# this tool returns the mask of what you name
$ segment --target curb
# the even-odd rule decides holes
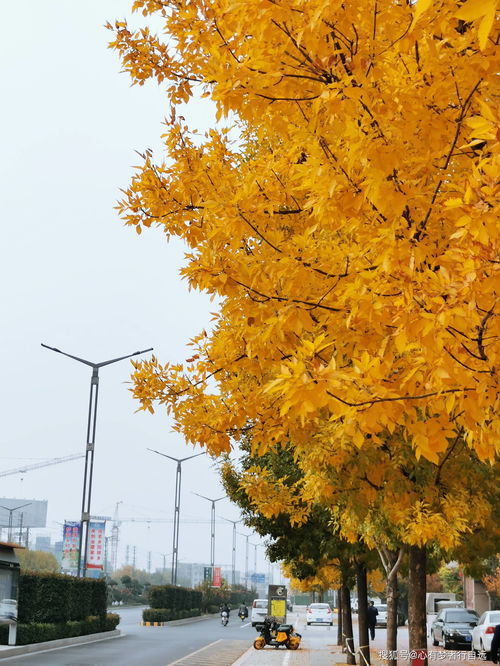
[[[0,646],[0,660],[16,656],[48,651],[65,647],[82,645],[90,643],[117,638],[125,636],[120,630],[116,629],[108,632],[103,632],[81,636],[54,640],[41,643],[37,643],[20,646]]]
[[[157,627],[161,627],[166,626],[167,623],[165,622],[160,622],[156,621],[154,622],[144,621],[139,622],[140,626]]]
[[[235,662],[233,662],[232,666],[243,666],[245,663],[247,658],[251,653],[255,652],[255,650],[252,645],[248,650],[243,653]]]

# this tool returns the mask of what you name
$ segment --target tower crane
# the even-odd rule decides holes
[[[32,470],[37,469],[44,467],[58,464],[85,457],[85,453],[79,453],[77,454],[72,454],[67,456],[54,458],[16,468],[11,469],[3,471],[0,471],[0,477],[3,477],[16,474],[20,474],[25,473]]]
[[[116,572],[117,564],[117,559],[119,539],[119,529],[120,525],[119,516],[119,505],[123,503],[123,501],[118,501],[116,504],[113,519],[112,531],[111,536],[111,570]]]

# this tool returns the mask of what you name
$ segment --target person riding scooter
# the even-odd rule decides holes
[[[226,626],[229,620],[230,610],[227,604],[227,603],[224,602],[220,607],[220,609],[221,621],[224,626]]]
[[[239,608],[238,615],[240,618],[242,622],[248,617],[248,609],[246,605],[245,604],[241,604]]]

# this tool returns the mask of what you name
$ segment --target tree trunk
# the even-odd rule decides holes
[[[409,635],[409,650],[417,654],[417,658],[412,660],[412,664],[418,664],[421,666],[427,666],[427,641],[426,608],[426,547],[410,546],[409,553],[409,587],[408,591],[409,601],[408,613]]]
[[[346,663],[352,665],[356,664],[355,652],[353,635],[352,620],[350,597],[350,591],[348,585],[343,585],[341,589],[342,599],[343,632],[344,643],[343,643],[346,650]]]
[[[338,622],[337,643],[338,647],[339,646],[343,645],[343,625],[342,618],[343,620],[342,613],[342,588],[338,588],[337,593]]]
[[[367,606],[367,573],[364,564],[360,562],[356,562],[356,582],[358,598],[358,612],[359,650],[361,655],[361,664],[370,664],[369,636],[368,631]]]
[[[388,666],[397,666],[397,660],[396,656],[397,652],[397,602],[398,594],[397,573],[395,570],[389,578],[388,576],[386,589],[387,591],[387,639],[386,648],[389,655],[388,662]],[[392,564],[395,564],[395,558]]]

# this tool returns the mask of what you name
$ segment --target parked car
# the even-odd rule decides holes
[[[268,603],[268,599],[255,599],[252,604],[251,617],[251,622],[253,628],[258,624],[261,624],[267,615]]]
[[[431,639],[434,646],[442,644],[445,649],[456,648],[472,648],[472,630],[477,625],[479,618],[478,614],[472,609],[456,609],[444,609],[439,612],[431,626]]]
[[[472,631],[472,649],[477,651],[486,652],[488,660],[491,649],[491,643],[496,624],[500,624],[500,611],[486,611],[480,618],[477,625]]]
[[[329,624],[331,627],[333,624],[333,618],[332,611],[328,603],[311,603],[307,608],[306,613],[306,617],[307,625],[310,625],[314,623]]]
[[[385,604],[375,604],[374,607],[378,610],[377,621],[376,626],[387,626],[387,605]]]

